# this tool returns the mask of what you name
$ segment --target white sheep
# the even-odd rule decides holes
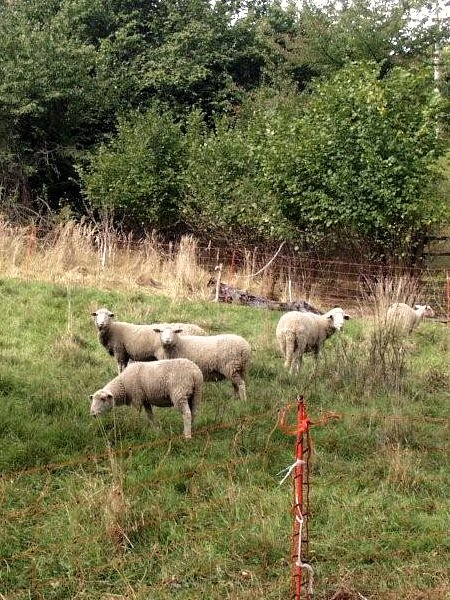
[[[122,372],[103,387],[90,396],[91,400],[90,414],[95,417],[116,406],[125,405],[132,405],[138,410],[144,408],[149,419],[153,424],[154,418],[152,407],[174,407],[182,413],[184,428],[184,437],[188,440],[191,436],[193,422],[201,401],[203,382],[203,377],[199,368],[192,361],[185,359],[165,360],[151,362],[136,362],[128,365]]]
[[[250,364],[251,352],[250,344],[241,336],[233,334],[223,334],[208,336],[179,336],[182,332],[181,328],[168,327],[164,328],[154,327],[154,331],[160,334],[160,349],[157,354],[158,358],[165,359],[172,359],[182,357],[190,359],[200,367],[205,381],[215,381],[223,379],[227,379],[231,381],[235,393],[242,401],[246,401],[246,389],[245,378]]]
[[[98,338],[109,354],[116,359],[119,373],[128,365],[129,361],[149,361],[156,360],[155,352],[160,345],[159,335],[154,331],[154,327],[160,324],[144,324],[140,325],[117,321],[114,314],[106,308],[100,308],[92,313],[98,332]],[[205,331],[197,325],[176,323],[174,327],[182,327],[184,332],[193,335],[206,335]]]
[[[285,359],[284,365],[291,374],[294,369],[298,370],[302,361],[302,357],[305,352],[313,352],[317,358],[321,347],[325,340],[335,332],[342,329],[344,321],[350,318],[340,307],[335,307],[323,315],[319,315],[309,312],[291,311],[284,314],[279,321],[276,328],[276,336],[280,350]]]
[[[397,302],[392,304],[388,309],[386,317],[386,321],[389,326],[401,331],[411,333],[416,326],[420,323],[423,318],[428,317],[435,317],[435,312],[428,304],[422,305],[417,304],[412,307],[404,303]]]

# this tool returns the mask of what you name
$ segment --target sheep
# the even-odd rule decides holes
[[[412,307],[404,303],[397,302],[390,305],[387,312],[386,319],[386,323],[391,327],[397,330],[411,333],[418,325],[424,317],[435,317],[435,312],[428,304],[422,305],[417,304]]]
[[[276,336],[280,350],[285,359],[284,367],[292,374],[294,367],[298,371],[302,361],[302,357],[305,352],[313,352],[317,359],[321,347],[325,340],[329,337],[336,331],[340,331],[343,327],[344,321],[350,318],[340,307],[335,307],[323,315],[319,315],[309,312],[291,311],[284,314],[280,318],[276,328]]]
[[[100,308],[92,313],[98,332],[98,338],[109,354],[116,359],[119,374],[123,371],[128,364],[130,360],[137,361],[149,361],[156,360],[155,352],[159,345],[159,336],[155,332],[153,327],[159,324],[140,325],[117,321],[114,320],[115,315],[106,308]],[[194,335],[206,335],[206,333],[200,326],[193,324],[182,324],[176,323],[175,327],[182,327],[184,332]]]
[[[246,389],[245,378],[250,364],[251,352],[250,344],[241,336],[233,334],[223,334],[201,337],[188,335],[181,337],[182,328],[167,327],[163,328],[155,327],[154,331],[160,334],[160,348],[157,354],[158,359],[172,359],[182,357],[190,359],[200,367],[205,381],[215,381],[223,379],[227,379],[231,381],[235,395],[243,401],[246,401]]]
[[[103,387],[90,396],[91,400],[90,413],[94,417],[116,406],[125,405],[132,405],[139,411],[143,406],[150,421],[154,424],[153,406],[166,407],[173,406],[182,413],[184,428],[184,437],[190,440],[192,433],[192,425],[201,401],[203,384],[203,376],[198,366],[188,359],[181,358],[174,360],[164,360],[152,362],[135,362],[127,366],[122,372]]]

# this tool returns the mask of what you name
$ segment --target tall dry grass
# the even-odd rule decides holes
[[[107,225],[101,226],[87,222],[69,221],[56,225],[44,234],[39,234],[34,226],[18,226],[0,218],[0,274],[6,276],[45,281],[67,285],[77,285],[128,290],[135,288],[146,288],[155,293],[163,293],[172,297],[202,296],[208,294],[207,283],[211,275],[197,262],[197,241],[190,236],[183,237],[178,247],[165,249],[153,235],[136,242],[128,237],[120,235]]]
[[[16,225],[0,217],[0,274],[5,276],[44,281],[66,285],[78,285],[127,291],[137,288],[163,294],[173,298],[211,298],[214,292],[207,284],[214,272],[214,256],[207,267],[202,264],[197,240],[189,235],[183,236],[178,244],[164,244],[152,233],[137,241],[114,230],[108,219],[98,223],[70,220],[56,224],[44,232],[39,232],[36,227]],[[289,273],[279,269],[258,269],[255,252],[244,251],[244,259],[237,268],[229,264],[224,271],[224,280],[235,287],[267,297],[282,300],[301,298],[317,300],[306,276],[298,281],[292,281]]]
[[[419,288],[417,281],[405,275],[397,277],[387,277],[381,278],[367,286],[364,294],[363,301],[365,307],[370,306],[372,310],[372,322],[368,329],[368,355],[366,380],[369,384],[369,390],[382,384],[399,393],[405,380],[408,351],[408,340],[394,324],[388,321],[387,317],[389,306],[395,302],[403,302],[411,306],[418,294]]]
[[[0,216],[0,276],[14,277],[58,283],[67,286],[84,286],[125,291],[139,289],[177,299],[194,298],[212,299],[215,290],[207,285],[211,277],[216,275],[214,268],[221,260],[219,250],[200,248],[196,239],[189,235],[182,237],[178,244],[163,244],[154,232],[137,241],[115,230],[107,218],[99,222],[67,220],[55,224],[43,232],[34,226],[15,225]],[[339,287],[345,287],[344,283],[332,282],[329,271],[323,274],[301,260],[295,263],[272,262],[274,255],[267,257],[266,252],[242,249],[243,259],[236,264],[232,260],[223,265],[222,281],[247,292],[280,301],[304,300],[324,311],[330,308],[330,289],[335,304]],[[410,303],[418,297],[418,284],[412,277],[383,278],[375,283],[369,282],[360,289],[354,289],[352,298],[343,290],[342,305],[364,314],[373,313],[375,323],[380,324],[390,302],[401,301]],[[426,298],[427,302],[433,304],[438,313],[443,311],[443,290],[438,282],[438,297]]]

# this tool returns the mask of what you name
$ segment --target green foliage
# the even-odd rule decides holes
[[[244,238],[265,239],[284,237],[289,230],[289,224],[282,216],[261,171],[261,160],[266,142],[267,133],[265,129],[265,123],[254,114],[251,120],[240,120],[237,124],[223,118],[217,125],[213,132],[202,131],[200,139],[191,136],[192,142],[189,147],[189,160],[186,167],[185,194],[183,205],[183,217],[195,231],[217,236],[222,236],[226,239],[238,241]]]
[[[35,181],[39,192],[42,181],[51,188],[61,178],[67,178],[73,174],[72,164],[82,147],[96,140],[95,129],[99,121],[105,118],[111,108],[107,88],[95,76],[96,50],[90,39],[95,35],[88,25],[94,30],[100,3],[68,2],[62,7],[58,2],[48,3],[35,1],[30,3],[18,2],[1,8],[0,31],[0,129],[4,134],[0,150],[0,183],[7,192],[17,189],[29,200],[32,193],[30,181]]]
[[[383,75],[395,65],[406,65],[420,61],[426,64],[432,54],[431,50],[435,41],[447,41],[449,32],[448,23],[443,22],[437,27],[434,18],[434,7],[423,0],[410,3],[399,2],[395,0],[377,0],[371,3],[364,0],[354,0],[343,5],[333,2],[320,6],[309,3],[304,4],[299,15],[302,33],[299,39],[294,39],[289,46],[291,54],[301,57],[304,62],[321,73],[331,73],[352,62],[371,61],[381,65]]]
[[[356,231],[394,255],[414,252],[429,229],[441,220],[442,196],[433,162],[440,158],[448,124],[448,106],[433,96],[429,66],[435,43],[449,39],[446,21],[438,27],[428,20],[409,22],[410,12],[423,4],[421,0],[410,6],[390,0],[330,3],[323,7],[266,1],[163,0],[155,3],[138,0],[19,0],[0,4],[0,185],[3,207],[43,208],[37,200],[40,196],[52,210],[66,203],[78,215],[86,211],[83,194],[93,206],[113,208],[117,217],[128,226],[185,227],[211,237],[320,241]],[[439,87],[444,98],[448,98],[448,51],[443,50]],[[325,79],[312,83],[320,73]],[[369,59],[376,67],[364,66]]]
[[[411,252],[420,238],[436,223],[446,216],[442,200],[429,201],[437,181],[432,167],[445,146],[436,134],[439,114],[443,106],[432,90],[430,74],[426,71],[414,72],[398,68],[380,80],[378,68],[364,65],[354,65],[342,69],[331,79],[325,80],[312,87],[309,101],[301,115],[298,108],[280,115],[273,123],[273,142],[266,155],[265,171],[270,179],[284,216],[314,237],[332,231],[336,237],[345,229],[372,241],[385,251],[398,255]]]
[[[184,140],[181,134],[179,125],[174,122],[170,114],[154,108],[143,114],[137,112],[133,117],[119,120],[117,136],[108,144],[103,145],[93,153],[89,170],[81,173],[87,195],[93,207],[113,209],[117,218],[122,218],[129,225],[143,224],[156,227],[164,227],[176,221],[178,216],[182,176],[184,168],[183,161]]]
[[[47,188],[52,206],[65,194],[77,194],[73,163],[114,128],[117,118],[132,109],[147,110],[156,99],[173,106],[181,113],[195,105],[201,106],[208,112],[225,109],[240,98],[240,86],[247,89],[258,84],[260,60],[252,31],[241,24],[233,28],[230,21],[234,9],[223,3],[214,8],[205,0],[191,0],[181,3],[168,0],[162,3],[71,0],[21,2],[4,3],[0,8],[0,128],[2,135],[0,149],[0,184],[8,194],[18,190],[27,202]]]

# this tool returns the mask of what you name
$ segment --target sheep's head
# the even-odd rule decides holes
[[[90,413],[91,416],[97,416],[106,411],[110,410],[114,405],[114,399],[112,394],[104,389],[100,389],[90,396],[91,400]]]
[[[436,316],[434,311],[430,305],[424,305],[416,304],[415,306],[414,304],[414,309],[417,313],[423,317],[432,317]]]
[[[96,327],[100,330],[106,328],[113,320],[115,316],[113,313],[106,308],[100,308],[92,313]]]
[[[345,313],[341,307],[335,307],[327,312],[326,316],[332,320],[332,324],[335,331],[340,331],[344,324],[345,320],[351,319],[347,313]]]
[[[161,345],[165,348],[170,348],[176,345],[177,338],[178,334],[182,332],[182,328],[176,328],[168,327],[162,328],[154,327],[154,331],[160,334]]]

